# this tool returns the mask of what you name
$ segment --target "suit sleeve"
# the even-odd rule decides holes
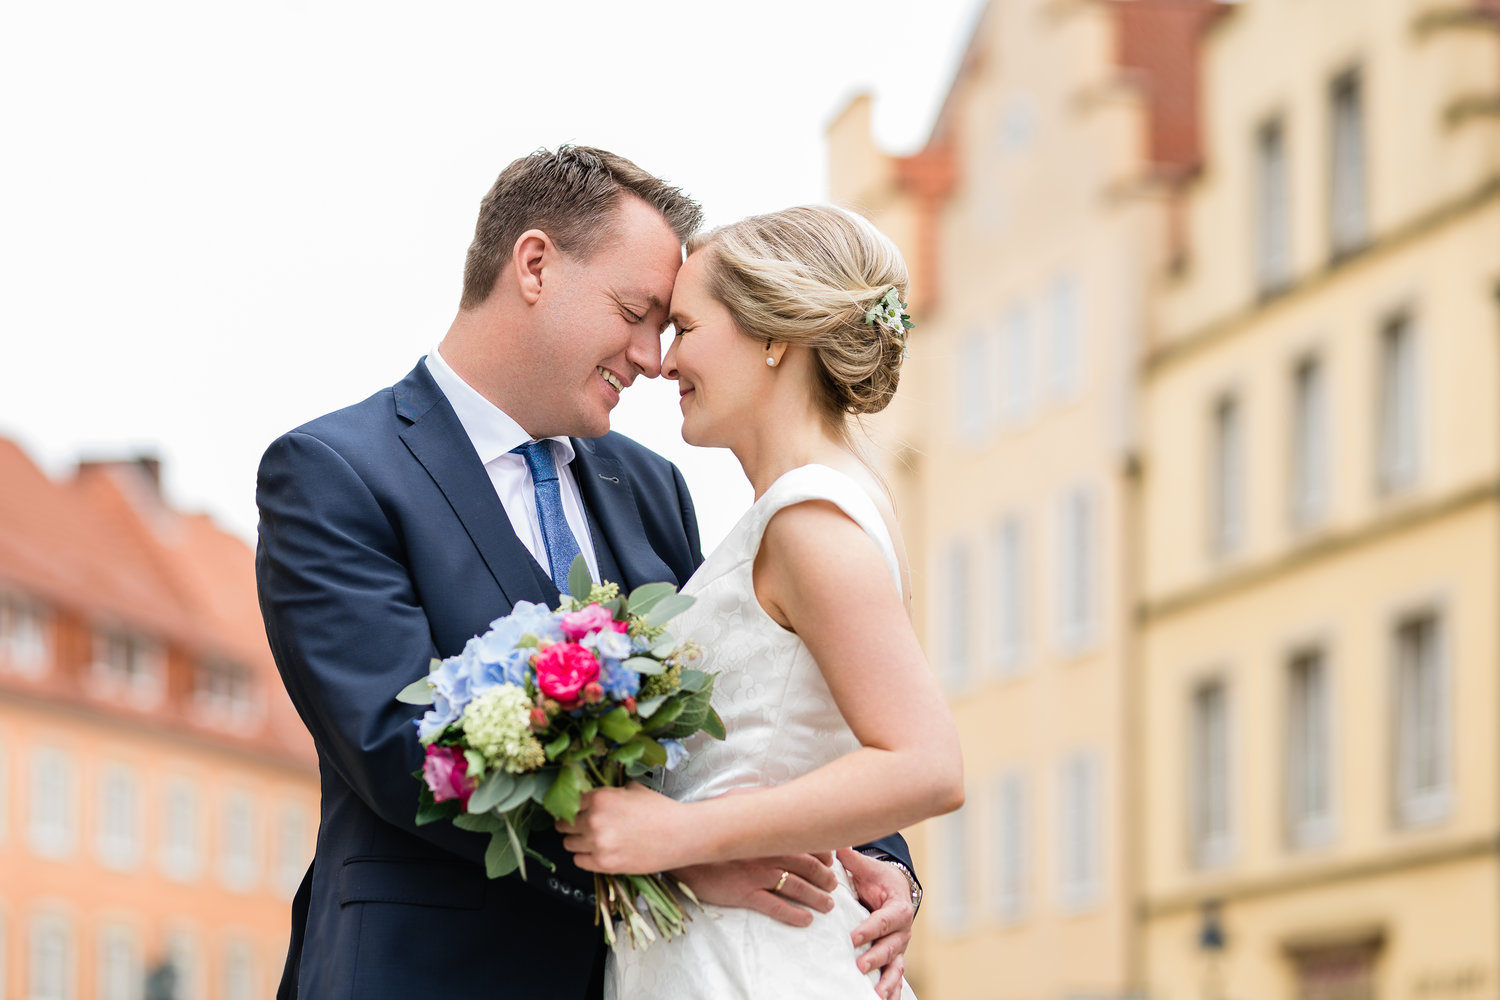
[[[422,674],[437,653],[425,613],[414,590],[396,529],[348,460],[315,436],[294,431],[273,443],[262,460],[256,491],[260,517],[256,562],[258,593],[269,642],[291,699],[312,734],[322,759],[381,820],[481,865],[489,837],[457,829],[449,821],[416,826],[417,787],[410,775],[423,759],[410,706],[396,701],[395,694]],[[557,874],[592,892],[592,881],[562,853]],[[536,837],[534,846],[553,856],[546,837]]]

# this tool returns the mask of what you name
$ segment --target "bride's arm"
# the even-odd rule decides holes
[[[801,636],[817,662],[843,716],[861,743],[860,749],[783,785],[691,803],[678,803],[639,786],[590,792],[574,823],[560,825],[581,869],[609,872],[647,872],[706,862],[823,850],[872,840],[920,820],[956,809],[964,800],[961,757],[955,726],[938,683],[921,650],[880,551],[860,527],[830,503],[818,501],[787,507],[770,521],[755,565],[756,594],[768,614]]]

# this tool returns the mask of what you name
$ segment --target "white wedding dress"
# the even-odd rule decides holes
[[[895,586],[900,589],[898,561],[889,534],[873,500],[849,477],[826,466],[808,465],[784,474],[756,501],[681,591],[698,599],[670,625],[674,636],[698,639],[706,652],[698,667],[716,675],[713,701],[728,734],[722,743],[701,735],[689,743],[691,757],[665,777],[663,791],[682,802],[710,798],[737,788],[782,784],[859,748],[860,744],[840,713],[818,667],[804,643],[769,617],[754,597],[752,566],[768,521],[783,507],[811,499],[830,500],[861,526],[883,552]],[[859,973],[850,934],[868,913],[855,896],[847,873],[835,862],[839,880],[832,913],[813,913],[813,924],[805,929],[782,924],[751,910],[710,908],[696,913],[683,936],[634,951],[624,942],[610,955],[605,1000],[686,1000],[800,997],[870,999],[877,975]],[[903,986],[905,1000],[915,1000],[909,986]]]

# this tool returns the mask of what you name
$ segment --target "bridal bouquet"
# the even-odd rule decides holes
[[[593,584],[581,556],[569,572],[569,591],[556,610],[523,601],[453,657],[431,661],[429,674],[396,695],[404,703],[432,706],[416,723],[426,755],[420,778],[418,825],[450,817],[459,828],[491,834],[485,866],[492,879],[519,870],[524,879],[528,854],[551,869],[553,863],[527,846],[529,833],[575,817],[585,790],[620,785],[657,767],[673,768],[688,755],[681,741],[702,730],[722,740],[725,729],[710,703],[712,676],[688,666],[701,652],[692,642],[678,642],[664,627],[695,600],[666,583],[646,584],[624,597],[615,583]],[[616,945],[613,919],[622,919],[632,947],[682,933],[688,917],[663,877],[654,875],[595,875],[597,913],[610,946]],[[690,889],[673,880],[675,888],[696,904]]]

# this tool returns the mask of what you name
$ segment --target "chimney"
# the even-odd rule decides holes
[[[93,472],[116,472],[131,476],[150,486],[151,492],[156,499],[162,499],[161,486],[161,458],[153,453],[140,453],[133,457],[117,459],[83,459],[79,461],[77,470],[80,477]]]

